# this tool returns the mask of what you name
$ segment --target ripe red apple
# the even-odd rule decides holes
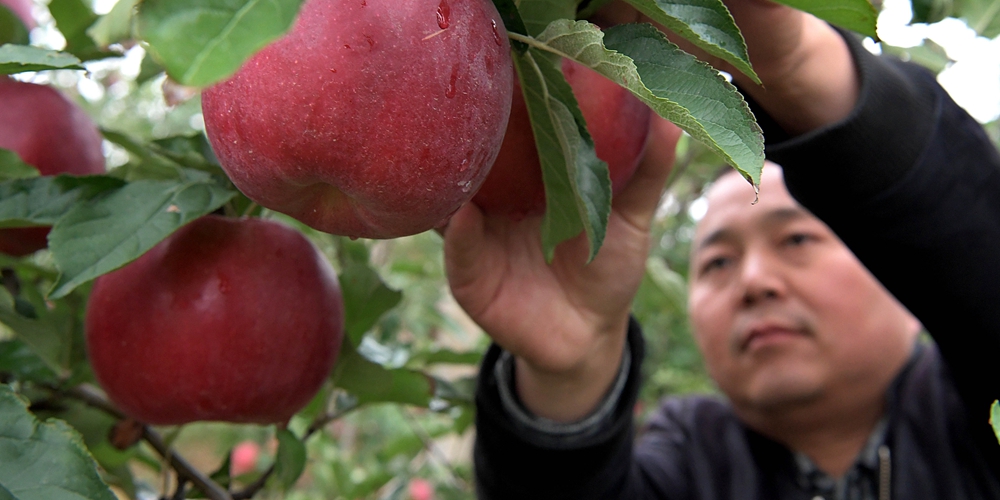
[[[613,193],[617,193],[627,182],[639,164],[646,144],[649,128],[650,109],[630,92],[599,73],[569,59],[564,59],[561,68],[574,93],[594,143],[597,157],[608,163]],[[472,200],[487,214],[508,216],[516,220],[528,216],[544,213],[546,203],[541,168],[526,106],[518,84],[514,93],[511,115],[501,149],[488,177]]]
[[[332,368],[340,347],[343,325],[343,304],[337,278],[328,262],[300,232],[273,221],[206,216],[186,225],[131,264],[97,279],[89,300],[86,321],[87,350],[94,373],[110,399],[128,416],[149,424],[173,425],[202,420],[256,423],[285,422],[315,395]]]
[[[37,168],[42,175],[56,175],[62,173],[78,175],[99,174],[105,172],[105,161],[102,150],[102,138],[95,124],[82,109],[53,88],[37,84],[22,82],[0,76],[0,147],[15,152],[24,162]],[[27,255],[47,246],[48,227],[31,227],[4,229],[0,230],[0,253],[16,256]]]
[[[0,0],[0,6],[6,7],[20,19],[26,28],[30,30],[37,26],[37,24],[32,15],[32,0]]]
[[[434,500],[434,488],[432,484],[426,480],[421,478],[412,478],[408,485],[408,493],[411,500]]]
[[[238,188],[257,203],[296,218],[318,230],[352,237],[389,238],[418,233],[441,225],[476,192],[499,150],[509,114],[513,77],[509,45],[501,20],[491,0],[306,0],[292,31],[251,58],[231,79],[205,90],[202,103],[207,135],[224,169]]]
[[[261,453],[260,445],[253,441],[246,440],[239,443],[232,450],[230,459],[231,461],[231,476],[236,477],[254,471],[257,467],[257,463]]]

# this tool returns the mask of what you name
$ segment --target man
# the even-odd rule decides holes
[[[668,400],[634,444],[631,409],[638,390],[643,337],[627,313],[644,268],[650,221],[671,162],[676,129],[654,120],[654,141],[636,177],[616,200],[605,244],[595,261],[585,266],[585,242],[579,239],[561,245],[551,266],[546,265],[537,244],[537,219],[515,223],[485,218],[471,205],[455,215],[445,234],[446,267],[455,298],[496,342],[484,361],[478,396],[476,470],[481,498],[648,498],[652,499],[829,498],[1000,498],[1000,450],[986,423],[990,401],[1000,396],[994,367],[1000,348],[1000,208],[1000,157],[978,125],[954,104],[926,71],[868,55],[855,40],[800,12],[758,0],[727,1],[747,40],[763,89],[735,76],[750,98],[765,132],[769,157],[782,165],[786,192],[777,167],[765,168],[760,204],[749,206],[753,193],[733,175],[722,177],[709,195],[709,210],[696,232],[689,309],[695,333],[710,370],[729,401],[698,398]],[[853,259],[841,240],[934,336],[938,347],[916,343],[917,322]]]

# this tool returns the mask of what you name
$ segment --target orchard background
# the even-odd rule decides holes
[[[0,254],[0,437],[0,498],[332,498],[472,498],[471,444],[474,413],[472,395],[476,366],[489,341],[451,300],[443,273],[440,238],[434,231],[390,240],[358,240],[317,232],[286,216],[256,206],[236,191],[218,166],[205,137],[198,91],[230,75],[247,57],[288,28],[302,1],[53,0],[31,2],[32,30],[0,4],[0,73],[56,88],[84,108],[102,128],[108,174],[82,183],[43,177],[8,152],[0,150],[0,227],[54,225],[47,249],[19,259]],[[336,267],[344,295],[347,331],[341,356],[322,390],[286,427],[208,423],[153,428],[121,418],[94,380],[83,347],[83,317],[93,279],[133,260],[189,221],[211,212],[279,219],[306,234]],[[560,88],[559,76],[540,70],[541,79],[525,75],[559,54],[573,53],[586,65],[613,62],[613,75],[662,116],[686,124],[669,190],[656,219],[654,247],[634,308],[648,338],[647,381],[637,413],[640,419],[664,395],[714,390],[688,332],[685,311],[686,256],[703,188],[724,161],[755,179],[763,153],[751,116],[740,108],[738,94],[710,69],[680,83],[652,73],[640,62],[647,54],[624,47],[606,51],[599,28],[574,22],[607,2],[596,0],[495,0],[514,43],[515,63],[527,88]],[[733,33],[725,20],[701,24],[682,4],[721,13],[719,1],[629,0],[631,4],[714,55],[748,71],[744,54],[704,28]],[[1000,36],[1000,0],[912,0],[913,23],[962,23],[987,40]],[[583,190],[558,194],[557,202],[580,208],[571,215],[550,215],[543,238],[548,249],[585,230],[595,253],[603,237],[601,195]],[[789,0],[804,10],[822,9],[831,21],[872,36],[878,7],[862,1]],[[683,102],[669,90],[681,83],[698,83],[717,101],[734,103],[720,133],[704,125],[711,108]],[[940,44],[926,40],[912,47],[877,46],[941,72],[954,63]],[[586,166],[556,143],[542,146],[543,166],[570,176]],[[691,59],[649,33],[635,31],[656,41],[657,48],[674,57],[667,65],[691,64]],[[586,134],[562,131],[562,141],[593,148]],[[731,147],[717,139],[727,131],[745,139]],[[1000,126],[992,115],[986,128],[1000,144]],[[535,125],[537,131],[554,132],[556,117]],[[213,46],[221,39],[227,50],[212,52]],[[601,50],[575,51],[595,44]]]

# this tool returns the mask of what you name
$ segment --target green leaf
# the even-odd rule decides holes
[[[41,226],[51,226],[79,202],[90,199],[102,193],[123,187],[124,181],[106,176],[79,176],[61,175],[54,177],[37,177],[25,179],[14,179],[0,183],[0,228],[36,225]]]
[[[931,24],[942,20],[950,14],[953,3],[951,0],[911,0],[911,8],[913,15],[910,23],[922,23]]]
[[[169,75],[181,84],[195,86],[207,86],[231,75],[253,54],[285,33],[291,26],[303,0],[146,0],[140,5],[138,21],[139,34],[149,43],[151,51],[166,68]]]
[[[403,368],[386,368],[363,357],[350,341],[343,343],[333,375],[335,385],[349,392],[358,399],[358,404],[389,402],[426,406],[429,404],[434,391],[431,378],[419,372]]]
[[[52,299],[62,297],[78,286],[128,263],[140,256],[186,223],[214,211],[236,195],[235,191],[224,188],[213,182],[137,181],[109,193],[76,205],[55,224],[49,236],[49,245],[61,275],[51,294]]]
[[[512,32],[528,36],[527,29],[515,3],[514,0],[492,0],[499,13],[505,28],[508,32]],[[527,46],[522,42],[512,41],[512,47],[522,53],[527,50]]]
[[[160,139],[150,142],[140,141],[124,133],[110,130],[103,130],[102,133],[106,139],[122,147],[134,157],[132,162],[116,170],[115,175],[130,180],[154,179],[161,180],[208,180],[212,176],[227,185],[231,184],[215,158],[206,137],[202,134],[175,136]]]
[[[809,13],[832,24],[851,30],[874,39],[878,41],[876,26],[878,12],[869,0],[840,0],[836,1],[824,0],[775,0],[775,1]]]
[[[650,257],[646,263],[646,277],[662,294],[661,307],[680,316],[685,313],[687,304],[687,287],[685,278],[668,267],[662,258]]]
[[[77,57],[68,53],[44,49],[37,47],[23,45],[5,44],[0,47],[0,75],[26,72],[59,69],[72,69],[81,70],[85,69]]]
[[[607,165],[597,157],[583,118],[571,89],[557,66],[558,58],[534,48],[522,55],[515,54],[514,59],[535,137],[546,193],[546,213],[542,223],[542,244],[547,259],[551,260],[556,245],[585,231],[590,245],[590,260],[596,255],[603,241],[610,212],[611,188]]]
[[[574,19],[576,15],[576,10],[579,0],[519,0],[518,5],[518,10],[529,35],[533,36],[543,31],[549,23],[559,19]]]
[[[604,32],[586,21],[555,21],[537,38],[537,43],[588,66],[628,89],[659,115],[673,122],[719,155],[756,186],[764,160],[763,135],[741,94],[712,67],[681,50],[650,24],[631,24],[615,26]]]
[[[9,43],[26,45],[30,42],[29,31],[19,17],[5,5],[0,5],[0,44],[4,44]]]
[[[108,53],[100,49],[88,33],[88,29],[97,21],[98,17],[91,8],[88,1],[80,0],[52,0],[49,4],[49,10],[56,22],[57,27],[66,39],[66,51],[84,60],[90,60],[119,55],[112,53]]]
[[[276,435],[279,444],[275,461],[275,474],[283,489],[287,490],[291,488],[302,474],[305,468],[307,456],[305,444],[287,429],[278,429]]]
[[[399,304],[402,298],[402,293],[386,286],[375,270],[371,268],[367,260],[361,260],[342,253],[339,281],[341,286],[345,312],[345,333],[352,343],[360,344],[364,334],[371,329],[382,315]]]
[[[436,364],[453,364],[477,366],[481,363],[484,352],[472,351],[460,352],[445,348],[437,347],[434,350],[414,353],[410,359],[411,364],[427,365]]]
[[[57,378],[57,374],[26,344],[19,340],[9,340],[0,342],[0,373],[12,374],[15,380],[26,381],[54,382]],[[0,305],[0,315],[4,314],[7,310],[7,304]]]
[[[999,442],[1000,440],[1000,401],[994,401],[991,407],[991,413],[989,422],[993,428],[995,434]]]
[[[750,77],[756,82],[761,83],[751,66],[745,42],[733,18],[721,0],[626,0],[635,8],[657,22],[691,42],[703,50],[732,64],[736,69]]]
[[[6,325],[43,361],[49,369],[61,376],[68,374],[72,351],[73,319],[64,314],[49,314],[37,319],[29,318],[22,315],[17,311],[14,299],[5,288],[0,288],[0,322]]]
[[[891,46],[883,42],[881,43],[882,53],[895,56],[901,59],[914,62],[923,66],[929,69],[936,74],[941,72],[954,62],[948,55],[945,49],[941,46],[929,39],[924,39],[921,45],[910,47],[899,47]]]
[[[36,177],[40,175],[39,171],[34,167],[22,161],[17,153],[6,149],[0,148],[0,181],[15,179],[22,179]]]
[[[7,385],[0,385],[0,439],[4,444],[0,452],[0,497],[21,500],[115,500],[115,496],[99,477],[94,460],[87,451],[79,434],[64,422],[54,419],[43,422],[38,421],[28,410],[27,402],[17,395]]]
[[[611,0],[582,0],[578,7],[577,19],[586,19],[592,16],[600,9],[613,1]]]
[[[954,4],[953,15],[962,19],[975,31],[981,36],[992,39],[1000,35],[1000,4],[994,0],[953,0]]]
[[[450,381],[439,379],[435,379],[435,397],[454,403],[460,403],[470,405],[474,404],[477,379],[476,377],[468,377]]]
[[[100,18],[85,31],[100,47],[107,47],[111,44],[133,39],[133,16],[135,8],[140,0],[118,0],[110,12]]]

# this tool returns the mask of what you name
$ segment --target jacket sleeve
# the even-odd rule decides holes
[[[477,390],[477,432],[474,453],[477,495],[483,500],[518,499],[573,500],[630,498],[652,498],[640,492],[642,480],[633,462],[632,445],[634,434],[633,410],[640,386],[640,368],[644,347],[641,331],[634,319],[630,323],[628,335],[629,363],[623,374],[624,384],[607,397],[608,408],[599,419],[582,426],[567,426],[554,430],[518,415],[519,410],[512,410],[510,401],[504,401],[505,385],[512,385],[511,380],[497,369],[504,353],[495,345],[490,348],[482,364]],[[661,468],[682,467],[680,462],[671,462],[669,456],[660,456]]]
[[[768,158],[782,165],[789,190],[798,201],[827,223],[880,281],[922,322],[936,341],[967,408],[974,429],[982,429],[985,440],[992,441],[986,424],[991,402],[1000,397],[1000,379],[995,371],[1000,349],[1000,156],[981,126],[952,100],[929,72],[917,66],[868,54],[852,36],[847,36],[862,77],[861,99],[852,115],[843,122],[805,136],[782,140],[782,132],[764,121],[765,137],[780,138],[767,144]]]

